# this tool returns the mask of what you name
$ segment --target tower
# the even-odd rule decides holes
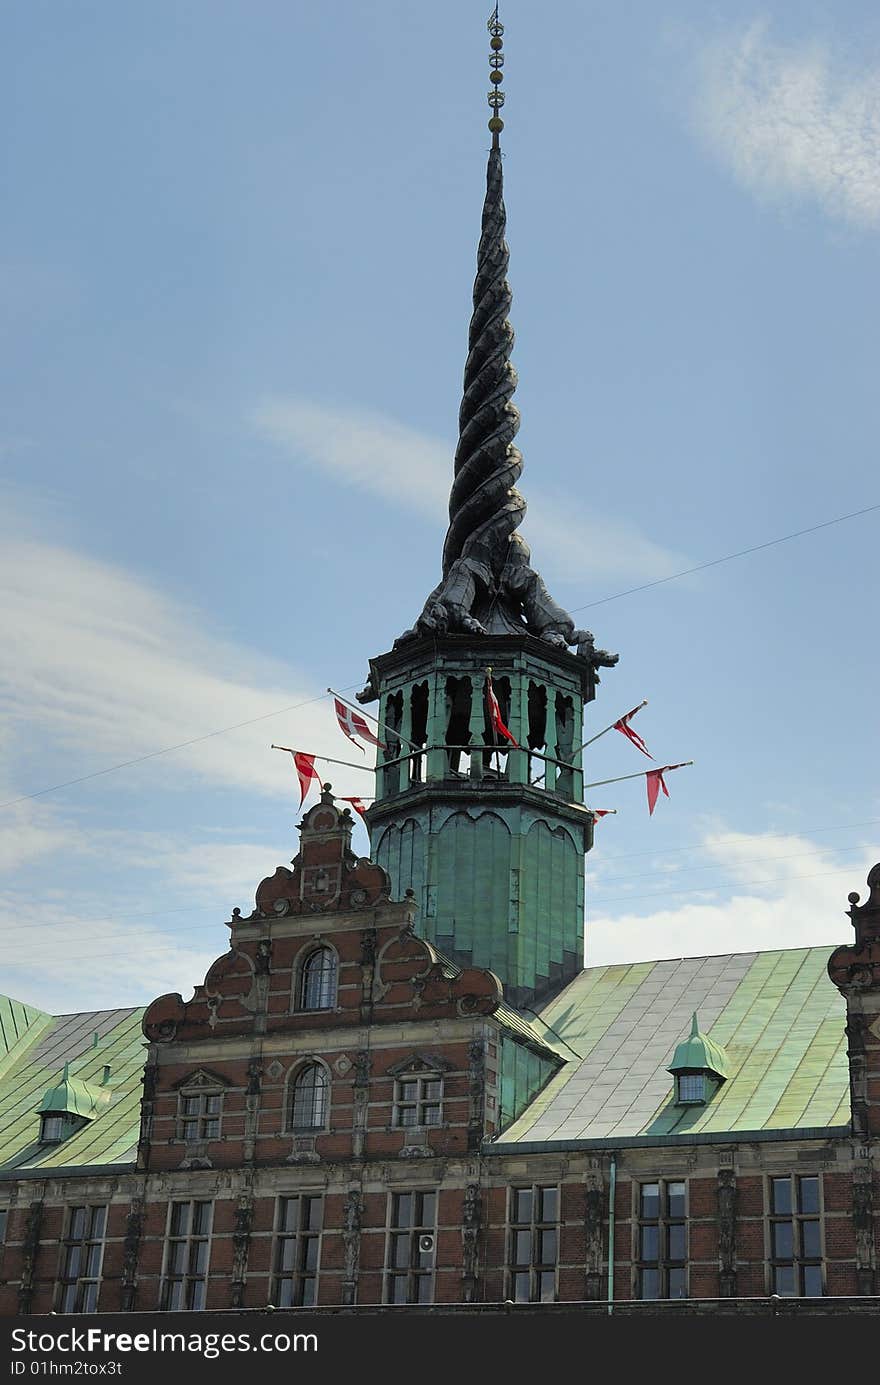
[[[412,888],[420,909],[419,930],[458,964],[491,968],[503,981],[506,997],[517,1005],[530,1005],[559,989],[583,967],[584,854],[592,845],[592,817],[584,802],[581,755],[583,707],[594,698],[598,667],[616,664],[550,595],[519,532],[527,504],[516,487],[524,462],[514,443],[520,416],[511,399],[518,379],[510,358],[513,344],[501,146],[503,31],[496,12],[489,22],[492,131],[456,451],[440,584],[431,592],[414,626],[395,640],[391,651],[371,660],[369,681],[359,700],[378,703],[384,744],[378,755],[376,800],[368,815],[373,858],[390,873],[396,893]],[[499,735],[487,708],[491,688],[512,741]]]

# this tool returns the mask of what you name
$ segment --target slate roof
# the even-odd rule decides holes
[[[138,1135],[145,1043],[141,1030],[142,1008],[92,1012],[54,1017],[0,996],[0,1171],[133,1163]],[[72,1077],[100,1086],[105,1063],[110,1065],[110,1102],[103,1112],[58,1145],[39,1145],[40,1121],[38,1111],[46,1090],[58,1084],[66,1061]],[[99,1037],[98,1047],[93,1046],[95,1032]]]
[[[557,1051],[570,1059],[493,1147],[549,1141],[574,1141],[846,1126],[850,1118],[845,1030],[845,1003],[825,972],[832,946],[678,959],[586,969],[541,1012],[550,1042],[558,1035]],[[688,1035],[693,1011],[698,1013],[699,1027],[727,1052],[729,1077],[706,1107],[680,1107],[673,1104],[673,1080],[667,1069],[677,1044]]]

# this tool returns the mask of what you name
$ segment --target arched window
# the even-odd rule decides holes
[[[309,955],[302,967],[300,982],[299,1008],[303,1010],[321,1010],[333,1008],[336,1001],[337,973],[337,960],[335,952],[330,947],[319,947]]]
[[[290,1111],[290,1125],[292,1130],[313,1130],[325,1128],[329,1093],[329,1083],[326,1071],[320,1063],[310,1063],[301,1068],[293,1081]]]

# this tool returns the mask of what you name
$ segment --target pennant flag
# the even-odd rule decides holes
[[[665,796],[670,797],[663,775],[667,772],[685,766],[681,764],[675,765],[668,765],[658,769],[646,772],[647,795],[649,810],[649,815],[653,815],[659,792],[661,788]]]
[[[312,780],[316,780],[320,789],[321,782],[320,776],[315,768],[315,755],[290,750],[295,766],[301,790],[301,796],[300,809],[302,807]]]
[[[649,751],[645,743],[638,733],[628,724],[641,707],[636,707],[613,724],[613,728],[619,731],[625,736],[643,753],[650,758],[654,758]]]
[[[590,809],[589,811],[594,819],[599,819],[610,813],[612,813],[616,810],[604,810]]]
[[[486,682],[486,704],[490,722],[495,732],[506,738],[514,747],[519,748],[515,738],[503,722],[499,704],[493,688],[491,675],[487,675]]]
[[[367,811],[366,806],[359,797],[354,796],[352,797],[343,797],[342,801],[350,803],[355,810],[364,819]]]
[[[354,739],[355,734],[383,749],[385,748],[384,744],[376,738],[361,715],[341,702],[340,698],[335,698],[334,702],[337,719],[341,730],[363,753],[363,748]]]

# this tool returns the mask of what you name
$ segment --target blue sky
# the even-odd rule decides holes
[[[438,577],[488,141],[485,14],[480,6],[184,0],[147,6],[31,0],[7,8],[3,22],[4,219],[0,232],[3,649],[0,796],[5,801],[262,716],[260,722],[0,810],[0,987],[53,1010],[140,1003],[165,990],[189,991],[225,944],[223,921],[296,847],[297,799],[290,760],[268,749],[272,740],[354,759],[320,693],[361,685],[367,661],[411,623]],[[620,810],[601,824],[589,863],[588,961],[601,962],[844,941],[846,897],[880,853],[876,715],[877,512],[616,601],[617,592],[876,503],[879,356],[875,304],[880,236],[880,12],[868,3],[558,4],[550,10],[507,0],[504,151],[527,539],[553,593],[621,657],[589,712],[595,730],[647,696],[637,726],[661,763],[693,758],[649,821],[641,781],[595,791],[593,805]],[[645,763],[619,736],[607,736],[591,751],[589,779],[635,772]],[[332,775],[341,793],[370,792],[363,772]]]

